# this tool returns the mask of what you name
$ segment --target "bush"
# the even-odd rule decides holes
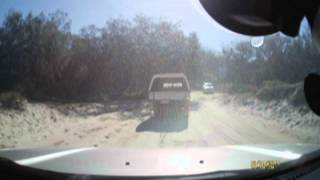
[[[279,100],[287,100],[291,105],[298,106],[305,105],[305,102],[303,90],[303,83],[301,83],[291,84],[279,81],[268,81],[264,82],[261,88],[257,91],[256,96],[258,99],[266,101]]]
[[[226,84],[224,85],[219,88],[220,91],[226,92],[232,94],[240,94],[251,93],[255,91],[255,88],[252,86],[244,84]]]
[[[307,103],[305,99],[303,84],[304,83],[300,83],[296,84],[296,89],[294,93],[290,96],[288,100],[291,105],[296,106],[300,106],[307,105]]]
[[[135,90],[137,91],[131,91],[133,92],[126,91],[123,96],[125,99],[134,99],[132,100],[137,99],[144,99],[148,97],[147,94],[148,96],[148,92],[147,92],[140,90],[141,91]]]
[[[24,110],[25,106],[26,99],[22,97],[19,93],[13,92],[4,92],[0,94],[0,101],[1,107],[2,107],[6,109],[23,110]]]
[[[267,81],[265,82],[264,82],[261,88],[260,88],[256,94],[257,98],[261,100],[268,101],[277,100],[281,100],[285,99],[288,95],[288,94],[292,94],[295,90],[293,86],[287,84],[287,83],[276,81]]]

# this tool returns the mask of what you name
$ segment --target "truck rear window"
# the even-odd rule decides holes
[[[189,91],[185,78],[182,78],[178,77],[176,78],[158,78],[154,79],[153,83],[151,87],[151,91]]]

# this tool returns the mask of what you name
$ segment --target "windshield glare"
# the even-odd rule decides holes
[[[305,20],[301,24],[300,37],[291,38],[279,33],[259,38],[253,42],[251,37],[238,34],[225,29],[207,15],[197,0],[171,0],[159,1],[137,0],[134,5],[130,0],[91,1],[87,0],[75,1],[33,1],[3,0],[0,9],[0,149],[83,147],[96,147],[129,149],[217,147],[227,145],[243,145],[266,144],[270,145],[289,144],[319,144],[320,120],[307,106],[303,92],[303,79],[311,72],[320,71],[320,53],[312,43],[310,31]],[[281,150],[273,150],[281,153],[272,157],[287,157]],[[252,153],[252,149],[241,148],[243,152]],[[269,152],[267,147],[258,152]],[[283,158],[285,162],[291,158]],[[289,148],[288,152],[295,151]]]

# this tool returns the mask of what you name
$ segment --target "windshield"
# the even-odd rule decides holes
[[[238,34],[224,28],[211,18],[196,0],[164,0],[160,1],[138,0],[100,0],[36,1],[2,0],[0,8],[0,149],[83,147],[96,147],[130,149],[218,147],[223,145],[278,144],[319,144],[320,120],[307,106],[303,92],[303,79],[309,73],[320,70],[320,53],[313,44],[306,20],[301,23],[300,36],[292,39],[281,33],[255,38]],[[190,95],[184,92],[190,84]],[[154,82],[149,92],[150,83],[155,76]],[[248,148],[241,151],[251,152]],[[283,157],[284,161],[292,159]]]
[[[204,83],[203,87],[204,86],[207,87],[211,87],[214,86],[210,83]]]
[[[157,77],[155,76],[153,80],[151,80],[150,84],[151,88],[150,91],[189,91],[189,89],[187,83],[187,79],[184,77]]]

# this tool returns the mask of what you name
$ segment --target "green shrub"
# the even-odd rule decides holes
[[[129,99],[143,99],[147,98],[147,95],[148,93],[144,91],[134,91],[130,92],[126,91],[123,96],[124,98]]]
[[[24,110],[25,106],[25,103],[26,99],[22,97],[19,93],[15,92],[4,92],[0,94],[0,101],[1,107],[5,108],[6,109],[23,110]]]
[[[225,84],[222,88],[221,87],[222,91],[232,94],[240,94],[251,93],[255,91],[255,88],[252,86],[244,84]]]
[[[305,99],[304,92],[303,83],[299,83],[297,84],[296,85],[296,89],[294,93],[288,98],[289,103],[294,106],[301,106],[306,105],[306,101]]]
[[[258,99],[266,101],[279,100],[286,100],[291,104],[295,106],[298,106],[306,104],[305,103],[303,89],[303,83],[301,83],[291,84],[279,81],[267,81],[265,82],[264,82],[261,88],[257,91],[256,96]]]

